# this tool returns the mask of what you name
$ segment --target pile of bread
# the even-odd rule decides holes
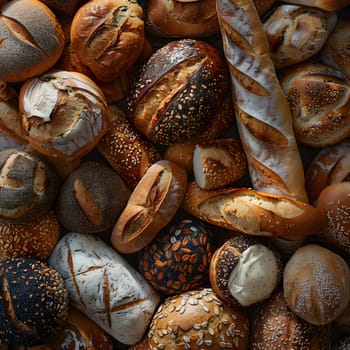
[[[130,350],[249,349],[337,350],[350,348],[350,0],[86,0],[13,0],[0,3],[0,349],[126,349]]]

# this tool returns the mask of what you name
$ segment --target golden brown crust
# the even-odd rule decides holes
[[[323,147],[331,145],[341,141],[350,135],[350,100],[349,96],[350,82],[344,74],[332,68],[320,63],[312,62],[303,62],[295,66],[286,69],[280,79],[283,90],[287,98],[292,114],[295,136],[300,143],[313,147]]]
[[[146,172],[134,189],[130,196],[125,208],[119,217],[112,231],[111,242],[115,249],[122,253],[132,253],[140,250],[152,241],[159,231],[167,225],[176,213],[180,206],[182,200],[185,193],[187,181],[187,175],[185,170],[176,164],[166,160],[160,160],[152,165]]]
[[[318,244],[307,244],[298,249],[287,262],[284,269],[283,276],[283,286],[284,294],[288,307],[297,315],[304,320],[315,325],[324,325],[329,324],[337,318],[345,309],[348,305],[350,300],[350,271],[349,266],[341,256],[330,250]]]
[[[0,71],[0,79],[9,82],[18,82],[23,81],[36,75],[44,73],[56,63],[63,51],[65,39],[62,27],[55,15],[47,5],[37,0],[20,0],[9,2],[1,8],[0,28],[2,44],[0,50],[0,59],[2,63]]]
[[[165,159],[174,162],[185,169],[188,175],[192,175],[193,167],[193,154],[196,144],[195,142],[185,141],[186,142],[176,143],[171,145],[166,148],[163,154],[163,159]]]
[[[328,185],[339,182],[348,181],[350,173],[350,139],[346,139],[338,143],[321,149],[310,163],[306,170],[305,181],[305,186],[310,202],[314,204],[323,189]]]
[[[97,145],[97,149],[113,168],[122,178],[129,188],[133,189],[151,165],[162,158],[155,145],[136,130],[129,121],[121,109],[113,105],[108,105],[110,123],[110,127]]]
[[[262,23],[252,0],[219,0],[216,5],[222,34],[224,54],[229,68],[238,129],[243,147],[247,156],[249,171],[253,187],[259,191],[285,195],[306,202],[308,201],[304,187],[304,172],[302,163],[293,130],[292,118],[287,101],[279,83],[271,57],[268,43]]]
[[[216,13],[216,5],[215,0],[189,1],[184,1],[172,0],[168,1],[162,0],[152,0],[147,1],[146,10],[146,17],[145,22],[147,31],[155,35],[170,37],[205,37],[220,33],[219,32],[219,25]]]
[[[102,81],[112,81],[134,65],[142,53],[144,44],[144,31],[143,10],[136,0],[93,0],[82,5],[75,14],[72,21],[70,33],[72,49],[75,51],[81,63],[87,67],[92,71],[96,78]]]
[[[203,190],[192,180],[188,185],[182,205],[182,208],[190,214],[202,220],[217,226],[251,235],[264,236],[276,236],[291,240],[299,239],[305,236],[316,235],[320,234],[325,226],[325,219],[321,213],[320,210],[306,203],[294,200],[287,197],[260,192],[244,188],[226,188],[214,190]]]

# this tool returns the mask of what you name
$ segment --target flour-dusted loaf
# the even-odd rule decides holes
[[[153,314],[160,300],[158,294],[132,266],[110,246],[97,236],[93,235],[70,232],[60,239],[49,259],[49,263],[59,271],[63,278],[69,294],[71,303],[78,309],[83,312],[114,338],[124,344],[134,344],[141,340],[151,320]]]
[[[293,130],[292,118],[288,104],[282,90],[276,74],[274,65],[269,52],[269,46],[262,23],[252,0],[218,0],[217,5],[218,18],[220,23],[225,57],[229,68],[233,94],[234,107],[236,111],[237,124],[243,146],[247,156],[250,175],[254,189],[265,192],[285,195],[303,201],[308,201],[304,187],[304,173],[301,159]]]

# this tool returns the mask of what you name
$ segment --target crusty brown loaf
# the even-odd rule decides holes
[[[151,165],[136,186],[130,196],[125,208],[119,217],[112,231],[111,242],[114,248],[121,253],[132,253],[140,250],[150,243],[160,230],[166,226],[174,216],[179,208],[183,199],[186,190],[187,180],[187,175],[185,169],[170,161],[164,160],[160,160]]]
[[[350,80],[342,72],[320,63],[314,62],[306,61],[286,69],[283,73],[280,78],[281,85],[290,106],[296,139],[303,144],[312,147],[324,147],[337,143],[350,136]]]
[[[288,197],[260,192],[244,188],[226,188],[214,190],[204,190],[198,187],[195,181],[190,181],[188,185],[182,205],[182,208],[192,215],[202,220],[217,226],[251,235],[264,236],[276,236],[291,240],[299,239],[305,236],[320,234],[325,225],[325,219],[319,210],[308,204],[303,202],[297,201]]]
[[[247,156],[250,175],[254,189],[259,191],[285,195],[306,202],[307,198],[304,186],[304,174],[303,167],[293,130],[292,118],[288,104],[276,75],[274,66],[270,55],[268,42],[257,11],[252,0],[218,0],[217,9],[221,30],[225,57],[229,67],[233,93],[233,99],[241,141]]]
[[[169,1],[161,0],[149,0],[146,4],[146,17],[145,22],[147,31],[155,35],[173,37],[204,37],[220,33],[219,32],[219,25],[216,12],[216,4],[215,0],[194,1],[171,0]]]
[[[50,68],[56,63],[63,51],[65,38],[63,30],[59,21],[49,7],[40,1],[36,0],[16,0],[9,2],[1,8],[0,27],[0,40],[2,44],[0,48],[0,59],[2,63],[0,70],[0,79],[9,82],[19,82],[39,74],[43,73]]]
[[[273,9],[263,23],[266,35],[270,45],[271,57],[277,70],[303,61],[315,55],[323,46],[334,28],[337,21],[337,16],[335,12],[330,12],[313,7],[285,4],[281,4]]]

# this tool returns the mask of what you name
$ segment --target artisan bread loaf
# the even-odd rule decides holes
[[[71,303],[95,322],[110,335],[120,342],[126,344],[134,344],[141,340],[151,320],[153,314],[160,300],[158,295],[135,269],[111,247],[96,235],[83,234],[70,232],[61,238],[49,258],[49,263],[59,271],[63,279],[69,294]]]
[[[239,1],[233,0],[218,0],[217,5],[218,18],[220,23],[225,57],[229,68],[232,86],[234,107],[236,112],[237,125],[243,147],[246,153],[251,181],[255,190],[287,196],[298,200],[308,202],[304,186],[304,170],[294,133],[291,113],[285,96],[280,85],[270,53],[269,46],[262,23],[252,0]]]
[[[42,2],[37,0],[15,0],[10,1],[1,8],[0,25],[0,41],[2,44],[0,48],[0,59],[2,63],[0,69],[0,79],[9,82],[20,82],[32,77],[43,73],[53,66],[57,62],[63,51],[65,39],[64,33],[61,24],[52,10]]]

